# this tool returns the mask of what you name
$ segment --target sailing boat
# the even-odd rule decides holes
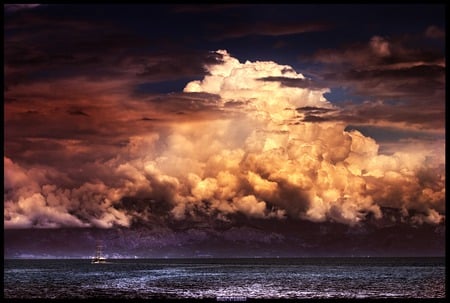
[[[106,263],[106,259],[102,254],[102,250],[103,246],[99,243],[97,243],[96,248],[96,252],[94,256],[92,258],[91,263],[93,264]]]

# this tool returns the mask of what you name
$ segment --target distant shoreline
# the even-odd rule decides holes
[[[365,260],[370,259],[374,260],[391,259],[430,259],[445,259],[445,256],[372,256],[332,256],[328,257],[166,257],[141,257],[135,258],[131,257],[117,258],[107,258],[107,260],[151,260],[160,261],[173,260],[177,261],[190,260],[340,260]],[[5,257],[4,260],[85,260],[89,261],[92,257],[9,257]]]

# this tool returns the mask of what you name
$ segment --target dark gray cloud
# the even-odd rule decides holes
[[[221,62],[220,54],[206,50],[195,50],[187,48],[178,43],[166,43],[160,40],[156,41],[130,31],[125,28],[116,26],[112,23],[99,20],[90,21],[81,19],[48,14],[41,12],[8,16],[5,28],[5,89],[11,90],[15,86],[19,84],[28,84],[40,81],[46,81],[68,79],[79,77],[89,78],[93,81],[127,79],[137,85],[145,81],[159,82],[169,80],[201,77],[205,73],[204,66]],[[159,43],[159,48],[155,49],[151,47],[155,43]]]
[[[224,11],[237,8],[241,8],[249,5],[241,4],[217,4],[217,3],[212,5],[208,4],[200,5],[185,5],[181,4],[175,5],[172,8],[173,11],[177,13],[201,13],[205,12]]]
[[[306,106],[304,107],[300,107],[296,109],[296,110],[300,112],[304,112],[316,114],[327,113],[332,112],[337,110],[332,108],[327,108],[310,106]]]
[[[386,37],[374,36],[366,43],[357,43],[338,49],[318,50],[312,58],[323,65],[320,75],[324,85],[342,87],[352,93],[365,99],[365,103],[346,104],[336,119],[354,123],[361,119],[367,119],[381,123],[402,123],[406,125],[414,125],[429,129],[438,128],[442,130],[444,126],[445,86],[445,62],[443,50],[433,45],[427,46],[423,33],[409,36]]]
[[[280,82],[283,86],[290,87],[307,88],[313,90],[320,90],[325,88],[327,87],[322,86],[318,83],[313,81],[310,79],[293,78],[285,77],[264,77],[257,80],[265,81],[269,81]]]
[[[144,121],[160,121],[160,119],[156,118],[143,117],[141,120]]]
[[[336,119],[348,122],[349,123],[377,123],[381,125],[384,124],[394,123],[402,124],[406,127],[415,128],[419,127],[425,130],[438,130],[442,132],[445,125],[445,114],[442,110],[442,105],[438,103],[426,105],[427,104],[407,103],[402,103],[393,105],[382,101],[374,102],[368,101],[360,105],[347,106],[346,109],[340,112]]]
[[[24,10],[28,10],[36,8],[40,6],[42,4],[4,4],[4,8],[7,13],[11,13]]]
[[[442,104],[442,93],[430,98],[430,94],[443,92],[445,84],[445,63],[443,50],[434,48],[418,48],[413,42],[406,39],[394,38],[386,38],[374,35],[368,43],[352,45],[345,48],[334,50],[319,50],[314,56],[315,60],[326,65],[323,75],[324,80],[330,84],[337,84],[350,87],[353,91],[360,95],[383,98],[413,99],[409,102],[427,99],[427,102],[434,102]]]
[[[238,22],[221,30],[220,33],[212,38],[216,40],[239,38],[252,35],[273,36],[279,36],[299,34],[314,32],[326,31],[333,27],[329,23],[323,22],[279,22],[273,22],[269,20],[261,23],[249,22]]]
[[[150,54],[145,58],[143,57],[138,59],[139,63],[143,65],[142,70],[137,73],[137,76],[150,80],[160,82],[160,81],[177,79],[189,77],[199,77],[205,74],[205,65],[221,64],[221,55],[215,52],[196,52],[179,50],[175,53],[170,53],[170,50],[167,52],[156,54]]]
[[[428,27],[425,32],[426,37],[434,39],[445,39],[445,30],[444,30],[438,26],[432,25]]]
[[[321,122],[330,121],[330,119],[315,115],[307,114],[302,120],[302,121],[307,122]]]
[[[331,121],[339,121],[339,117],[341,110],[334,108],[328,108],[310,106],[300,107],[295,110],[301,114],[300,121],[307,122],[315,122],[315,123]]]
[[[85,112],[81,110],[73,109],[74,110],[70,110],[69,109],[68,114],[73,115],[75,115],[76,117],[76,115],[89,117],[90,115]]]

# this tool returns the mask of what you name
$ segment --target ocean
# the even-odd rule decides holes
[[[105,264],[91,264],[89,259],[4,259],[4,299],[36,299],[92,299],[96,298],[127,299],[213,299],[219,301],[244,301],[248,299],[297,299],[320,298],[445,298],[445,258],[308,258],[250,259],[221,259],[207,258],[203,259],[113,259]]]

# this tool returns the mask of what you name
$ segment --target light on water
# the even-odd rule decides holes
[[[445,267],[444,258],[373,258],[277,259],[138,259],[114,260],[108,264],[92,264],[86,260],[5,260],[4,279],[4,294],[5,298],[160,298],[214,298],[219,301],[224,300],[254,298],[439,298],[445,298]]]

